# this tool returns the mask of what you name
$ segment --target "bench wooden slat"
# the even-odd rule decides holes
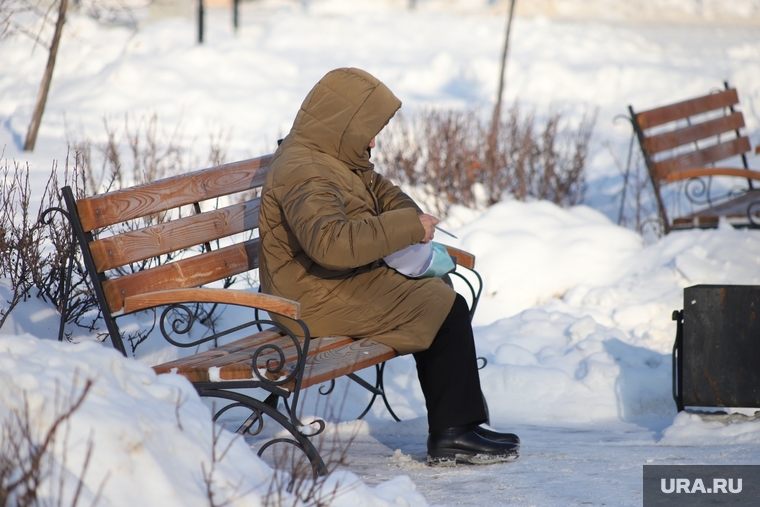
[[[344,346],[320,352],[308,358],[302,382],[303,389],[346,375],[391,359],[397,356],[396,350],[370,339],[363,339]],[[292,390],[294,386],[284,386]]]
[[[703,122],[698,124],[646,138],[644,142],[646,150],[652,154],[659,153],[676,147],[712,137],[727,132],[733,132],[745,126],[745,122],[741,113],[732,113],[734,114]]]
[[[750,143],[748,138],[744,137],[740,137],[730,141],[724,142],[705,148],[661,161],[654,164],[654,168],[659,180],[665,180],[671,172],[698,167],[702,167],[708,164],[747,152],[750,148]]]
[[[213,359],[227,356],[236,352],[250,348],[254,349],[281,337],[282,333],[278,329],[271,328],[256,333],[247,337],[197,353],[187,357],[181,358],[153,366],[153,368],[158,374],[165,373],[169,373],[176,369],[178,370],[183,367],[189,367],[199,363]]]
[[[224,355],[199,361],[191,356],[186,362],[181,361],[175,362],[175,371],[194,382],[207,382],[212,380],[211,369],[217,369],[213,377],[224,380],[249,380],[255,378],[252,369],[252,359],[255,352],[262,346],[275,346],[283,350],[286,354],[286,360],[293,360],[297,355],[293,341],[288,337],[282,335],[259,346],[246,348]],[[260,358],[256,367],[265,368],[267,363]]]
[[[283,350],[286,363],[285,372],[292,372],[294,368],[293,363],[297,358],[297,353],[293,342],[289,337],[269,332],[271,333],[258,333],[252,336],[261,336],[260,340],[243,339],[230,344],[234,350],[227,354],[210,354],[202,353],[162,364],[152,367],[157,374],[173,372],[184,376],[192,382],[207,382],[211,380],[210,370],[217,367],[216,376],[223,380],[250,380],[255,378],[252,369],[252,359],[254,354],[259,347],[271,345],[276,346]],[[359,343],[346,336],[329,336],[312,339],[308,356],[316,356],[338,348],[348,350],[355,348],[354,344]],[[274,367],[279,361],[279,354],[273,351],[263,353],[258,357],[257,368],[265,369],[268,360],[275,360]],[[205,352],[215,352],[215,348]],[[341,351],[335,355],[343,355]],[[240,347],[241,342],[246,345]],[[354,365],[361,365],[358,361]]]
[[[221,367],[228,363],[235,363],[243,361],[248,362],[248,368],[251,369],[251,360],[255,352],[262,347],[277,347],[283,351],[286,362],[296,359],[296,349],[293,340],[288,336],[281,333],[273,340],[269,340],[263,343],[245,347],[228,354],[222,355],[215,357],[208,357],[202,360],[198,361],[194,359],[185,363],[200,368]],[[346,343],[352,339],[346,337],[323,337],[319,338],[314,338],[310,343],[310,353],[314,353],[314,348],[320,346],[329,348],[335,346]],[[257,366],[263,368],[266,366],[266,361],[272,359],[279,361],[279,354],[270,348],[263,350],[258,359]],[[302,339],[298,342],[302,345]],[[250,374],[247,378],[253,378]]]
[[[103,287],[109,307],[112,312],[119,312],[123,310],[125,297],[164,290],[198,287],[225,277],[239,274],[258,267],[258,251],[259,239],[250,240],[217,250],[126,275],[104,282]]]
[[[252,358],[257,348],[248,348],[225,357],[196,364],[193,368],[200,369],[219,368],[219,377],[224,380],[238,380],[255,378],[252,369]],[[308,357],[321,352],[352,343],[354,340],[345,336],[330,336],[311,339]],[[298,358],[298,354],[293,342],[289,337],[284,336],[266,345],[277,345],[283,352],[286,364],[285,371],[293,371],[293,368],[288,368],[288,364],[293,364]],[[273,369],[279,365],[280,358],[279,353],[273,350],[261,354],[257,360],[257,366],[263,374],[267,366],[267,361],[271,360]]]
[[[697,98],[684,101],[669,105],[637,113],[635,116],[640,128],[645,129],[660,125],[713,110],[725,107],[729,107],[739,103],[738,94],[735,88],[724,91]]]
[[[256,198],[247,202],[212,211],[173,220],[169,222],[127,232],[92,242],[90,246],[97,269],[102,272],[136,262],[199,245],[249,230],[257,228],[260,199]]]
[[[77,206],[82,225],[86,232],[179,207],[263,186],[272,155],[262,157],[251,159],[175,176],[125,189],[78,200]]]

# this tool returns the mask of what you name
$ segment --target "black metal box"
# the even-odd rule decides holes
[[[674,397],[679,410],[685,407],[760,407],[760,301],[760,286],[722,285],[698,285],[684,289],[684,311],[674,313],[674,319],[678,320],[678,331],[673,353],[674,379]]]

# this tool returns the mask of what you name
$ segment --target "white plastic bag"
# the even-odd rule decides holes
[[[442,276],[454,270],[456,266],[454,262],[444,246],[435,242],[428,242],[427,244],[419,243],[406,248],[389,255],[384,258],[387,265],[408,277],[415,278],[438,277]]]

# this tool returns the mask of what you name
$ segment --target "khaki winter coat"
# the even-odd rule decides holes
[[[387,267],[382,260],[387,255],[416,243],[424,238],[424,230],[418,216],[421,211],[411,198],[375,171],[369,159],[368,145],[402,105],[385,85],[369,74],[358,69],[337,69],[327,74],[306,97],[288,135],[275,153],[263,191],[260,212],[260,279],[263,292],[299,301],[302,306],[302,317],[313,336],[346,335],[356,338],[370,337],[405,354],[428,348],[451,308],[455,297],[455,292],[440,279],[410,279]],[[282,317],[281,322],[296,332],[301,331]]]

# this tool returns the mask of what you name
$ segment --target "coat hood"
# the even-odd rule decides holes
[[[340,68],[329,72],[314,86],[305,99],[297,115],[290,133],[292,139],[307,147],[334,157],[348,165],[349,168],[370,169],[374,166],[369,161],[368,144],[389,121],[401,106],[401,101],[379,80],[365,71],[354,68]]]

